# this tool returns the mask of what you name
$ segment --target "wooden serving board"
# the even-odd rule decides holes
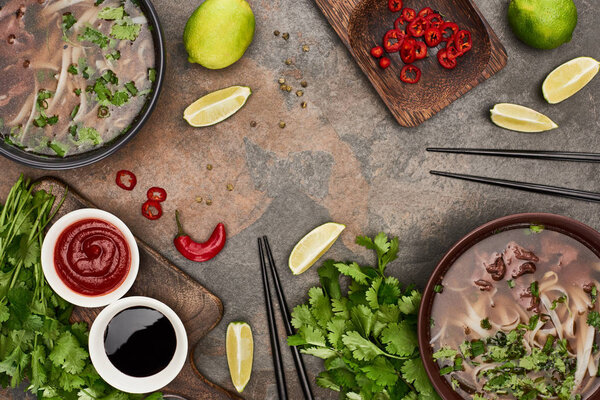
[[[223,308],[221,300],[138,238],[136,238],[140,255],[140,268],[136,281],[127,295],[136,295],[152,297],[164,302],[178,314],[186,328],[190,349],[189,360],[175,380],[162,390],[163,394],[179,395],[191,400],[209,400],[242,399],[236,395],[210,382],[201,375],[194,364],[194,349],[199,340],[219,323],[223,315]],[[69,212],[82,208],[96,208],[94,205],[75,192],[69,189],[66,199],[55,219]],[[68,186],[53,178],[41,178],[39,188],[51,192],[60,199]],[[94,309],[75,307],[71,322],[82,321],[91,324],[101,310],[99,307]]]
[[[399,80],[400,71],[404,65],[398,53],[386,54],[392,61],[391,66],[383,71],[369,52],[372,47],[382,45],[384,33],[393,28],[394,21],[400,14],[388,11],[388,0],[314,0],[368,78],[399,124],[408,127],[418,126],[464,94],[502,69],[506,64],[508,57],[505,49],[496,35],[472,0],[404,0],[404,6],[419,10],[427,6],[437,11],[447,20],[457,23],[461,29],[471,30],[473,41],[473,49],[458,59],[458,66],[452,70],[446,70],[439,64],[436,56],[438,48],[428,48],[428,57],[413,64],[423,72],[420,81],[416,84],[405,84]]]

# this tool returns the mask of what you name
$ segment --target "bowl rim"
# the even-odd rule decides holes
[[[84,308],[102,307],[116,301],[125,295],[134,283],[139,271],[139,250],[135,238],[125,223],[114,215],[105,211],[92,208],[86,208],[73,211],[64,215],[50,227],[42,243],[41,256],[41,262],[44,275],[51,288],[62,298],[70,303]],[[69,226],[84,219],[99,219],[115,226],[124,236],[129,247],[131,260],[128,274],[119,286],[106,294],[95,296],[89,296],[77,293],[67,286],[57,274],[54,262],[54,250],[60,234]]]
[[[181,371],[187,359],[188,353],[188,340],[186,330],[179,316],[167,305],[156,299],[143,296],[132,296],[123,298],[109,305],[100,312],[94,321],[90,330],[88,343],[90,359],[100,376],[109,384],[119,390],[130,393],[149,393],[160,389],[168,385]],[[151,308],[160,312],[169,319],[176,333],[176,348],[173,357],[168,365],[161,371],[156,374],[146,377],[133,377],[125,374],[117,369],[108,358],[104,345],[104,335],[107,326],[114,316],[125,309],[139,306]]]
[[[130,130],[124,134],[119,136],[106,145],[94,150],[64,158],[54,157],[46,157],[23,151],[11,145],[0,144],[0,154],[11,160],[26,166],[46,170],[64,170],[78,168],[92,164],[107,158],[132,140],[146,123],[157,104],[162,88],[165,77],[166,67],[166,54],[164,34],[157,12],[150,0],[139,0],[146,16],[154,27],[152,34],[153,38],[155,54],[155,68],[157,72],[154,90],[142,109],[136,116],[137,120],[132,125]]]
[[[461,396],[453,390],[446,380],[439,373],[439,368],[432,358],[433,353],[429,343],[430,337],[429,330],[432,304],[435,296],[434,287],[439,283],[443,276],[452,266],[458,257],[475,244],[497,232],[536,224],[543,225],[561,233],[569,235],[583,244],[600,257],[600,233],[587,225],[572,218],[550,213],[521,213],[501,217],[481,225],[464,236],[447,251],[435,267],[428,281],[424,291],[418,314],[418,333],[419,351],[427,374],[436,391],[446,400],[464,400]],[[595,400],[600,399],[599,389],[585,400]]]

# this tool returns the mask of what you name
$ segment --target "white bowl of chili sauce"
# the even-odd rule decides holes
[[[81,307],[100,307],[105,306],[123,297],[135,281],[139,268],[139,252],[134,236],[126,225],[114,215],[98,209],[81,209],[66,214],[51,226],[43,242],[41,254],[43,272],[49,284],[56,293],[66,301]]]

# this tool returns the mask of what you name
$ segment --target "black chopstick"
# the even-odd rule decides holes
[[[431,174],[441,176],[476,182],[519,190],[543,194],[565,197],[573,199],[596,202],[600,202],[600,193],[586,191],[546,185],[507,180],[470,175],[436,171],[430,171]]]
[[[584,162],[600,162],[600,153],[575,152],[554,151],[542,150],[520,150],[486,149],[482,149],[476,148],[472,149],[466,148],[427,148],[426,151],[432,152],[462,154],[489,156],[497,156],[517,158],[539,159],[546,160]]]
[[[263,240],[265,245],[267,257],[269,264],[280,306],[287,335],[290,336],[294,334],[289,311],[283,289],[281,285],[272,253],[267,236],[263,236]],[[296,346],[290,346],[294,362],[305,400],[313,400],[314,398],[311,388],[310,383],[300,352]]]
[[[285,374],[279,344],[275,319],[268,281],[262,243],[262,239],[258,238],[259,253],[263,285],[266,309],[270,336],[270,340],[274,366],[278,395],[280,400],[287,400],[288,398],[285,378]]]

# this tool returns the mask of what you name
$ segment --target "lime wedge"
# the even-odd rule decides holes
[[[253,361],[253,338],[250,326],[244,322],[231,322],[228,326],[226,336],[226,348],[227,358],[231,379],[234,386],[239,393],[242,393],[246,385],[250,379]]]
[[[184,114],[184,118],[191,126],[198,127],[204,127],[216,124],[226,119],[243,107],[251,93],[250,87],[240,86],[233,86],[207,94],[197,100],[185,109]]]
[[[558,127],[554,122],[544,115],[536,111],[526,107],[514,104],[506,103],[500,103],[495,105],[491,112],[491,120],[497,125],[506,129],[522,132],[540,132],[554,129]]]
[[[322,225],[314,229],[302,238],[293,249],[289,258],[289,267],[294,275],[299,275],[307,270],[333,245],[341,233],[345,229],[345,225],[330,222]]]
[[[542,90],[544,97],[549,103],[554,104],[561,102],[575,94],[590,82],[600,70],[600,63],[594,59],[589,57],[578,57],[559,66],[550,73],[545,80],[542,86]]]

